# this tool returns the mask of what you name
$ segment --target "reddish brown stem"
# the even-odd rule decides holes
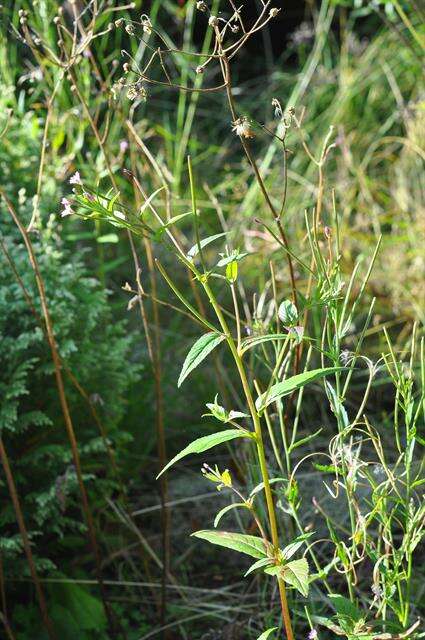
[[[10,496],[14,509],[24,549],[31,575],[34,585],[44,625],[48,634],[50,640],[56,640],[56,638],[50,618],[48,614],[47,606],[43,590],[37,573],[28,535],[20,502],[6,450],[4,446],[3,440],[0,436],[0,456],[5,475]],[[3,616],[3,624],[7,623],[7,617]]]

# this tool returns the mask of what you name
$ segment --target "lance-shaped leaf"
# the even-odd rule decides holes
[[[260,336],[256,336],[248,338],[242,341],[241,345],[240,354],[242,355],[251,348],[263,343],[272,341],[289,340],[292,336],[287,333],[284,334],[280,333],[278,334],[267,334]]]
[[[308,538],[312,536],[314,532],[309,532],[296,537],[291,543],[284,547],[282,551],[283,556],[287,560],[293,556],[296,552],[304,543]]]
[[[214,520],[214,527],[215,529],[218,525],[223,516],[228,512],[236,508],[249,508],[247,504],[245,503],[233,503],[231,504],[226,506],[218,512]]]
[[[200,337],[194,344],[187,355],[182,368],[178,381],[178,387],[180,387],[185,378],[204,360],[213,349],[225,339],[225,335],[213,332],[209,332]]]
[[[169,468],[178,461],[191,454],[198,454],[210,449],[221,443],[232,440],[232,439],[246,437],[251,438],[253,437],[251,433],[242,429],[230,429],[202,437],[197,439],[191,443],[176,455],[162,470],[157,477],[158,478]]]
[[[267,640],[271,634],[273,632],[277,630],[279,628],[277,627],[272,627],[274,628],[270,628],[265,631],[259,636],[257,640]]]
[[[226,235],[227,231],[222,233],[216,234],[205,238],[201,240],[199,244],[197,243],[193,245],[187,254],[187,258],[191,263],[193,260],[199,252],[199,246],[200,245],[201,250],[203,248],[212,242]]]
[[[328,367],[304,372],[300,374],[291,377],[274,385],[267,391],[258,397],[256,401],[256,407],[258,412],[262,411],[268,406],[280,398],[289,395],[293,392],[314,381],[336,372],[344,369],[344,367]]]
[[[274,564],[274,562],[273,558],[271,558],[265,557],[267,558],[262,558],[258,560],[252,565],[249,568],[244,575],[245,578],[247,576],[257,569],[265,567]]]
[[[220,532],[208,530],[202,530],[192,534],[192,536],[205,540],[211,543],[237,551],[259,559],[262,558],[267,557],[267,549],[264,540],[258,537],[249,535],[230,532]]]

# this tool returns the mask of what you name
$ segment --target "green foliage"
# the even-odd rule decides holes
[[[159,478],[170,467],[183,458],[192,454],[199,454],[225,442],[239,438],[252,438],[254,434],[242,429],[230,429],[224,431],[208,435],[197,439],[191,443],[181,451],[165,466],[157,477]]]
[[[38,294],[25,247],[10,231],[10,223],[1,226],[8,234],[1,237],[2,244],[12,258],[14,266],[35,307],[31,309],[4,253],[0,252],[0,358],[2,365],[0,376],[0,418],[4,443],[10,457],[27,527],[33,543],[37,565],[41,572],[51,571],[59,562],[63,571],[65,550],[71,541],[76,549],[85,545],[85,528],[81,521],[80,498],[69,444],[58,396],[50,351],[42,327]],[[122,429],[122,421],[126,411],[126,394],[129,387],[136,379],[138,367],[129,360],[132,342],[122,321],[111,322],[111,313],[106,294],[90,275],[80,260],[59,247],[56,240],[45,236],[34,244],[45,286],[56,338],[64,366],[71,371],[84,391],[84,398],[64,371],[66,391],[78,439],[85,479],[93,504],[98,504],[117,490],[117,480],[107,462],[107,446],[114,450],[119,463],[122,455],[131,438],[128,432]],[[4,506],[0,522],[0,543],[5,571],[11,576],[18,577],[28,574],[16,526],[15,515],[4,482],[1,488],[1,498]],[[89,401],[95,409],[107,434],[106,444],[93,418]],[[49,546],[44,545],[48,536]]]

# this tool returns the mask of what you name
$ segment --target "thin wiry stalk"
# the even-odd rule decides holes
[[[0,456],[11,500],[13,505],[27,560],[42,616],[43,622],[50,640],[58,640],[54,631],[52,623],[50,619],[44,594],[38,575],[35,564],[20,502],[6,450],[2,439],[0,436]]]

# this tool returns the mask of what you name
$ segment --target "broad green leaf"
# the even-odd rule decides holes
[[[236,508],[248,508],[248,506],[244,503],[233,503],[231,504],[226,506],[218,512],[214,520],[214,527],[215,529],[218,525],[223,516],[228,512]]]
[[[313,531],[296,537],[291,543],[284,547],[282,551],[284,557],[287,560],[293,556],[296,552],[304,543],[307,539],[313,535]]]
[[[347,618],[357,623],[363,616],[355,604],[354,604],[347,598],[338,594],[330,594],[329,596],[338,616],[347,619]]]
[[[306,597],[308,596],[309,586],[309,567],[306,558],[288,562],[284,567],[283,578],[286,583],[292,585]]]
[[[202,530],[192,534],[192,536],[205,540],[211,543],[237,551],[259,559],[267,556],[267,549],[264,541],[259,537],[231,532],[221,532],[206,530]]]
[[[291,326],[297,323],[298,317],[298,312],[297,308],[293,302],[289,300],[284,300],[280,305],[278,311],[278,315],[284,326]]]
[[[270,628],[265,631],[259,636],[257,640],[266,640],[270,635],[270,634],[278,629],[278,627],[272,627],[274,628]]]
[[[292,561],[284,565],[279,565],[271,567],[267,567],[264,572],[270,575],[277,576],[282,579],[288,584],[294,587],[305,596],[308,597],[309,583],[309,567],[306,558]]]
[[[247,571],[244,575],[245,578],[247,576],[257,569],[265,567],[274,563],[274,560],[271,558],[262,558],[258,560],[247,570]]]
[[[158,478],[169,468],[179,460],[191,454],[198,454],[210,449],[221,443],[237,438],[246,437],[251,438],[252,436],[250,432],[239,429],[231,429],[208,435],[195,440],[181,451],[164,467],[157,477]]]
[[[200,244],[201,249],[217,239],[218,239],[226,235],[226,232],[210,236],[201,240],[199,244]],[[197,242],[196,244],[192,246],[186,257],[191,263],[199,252],[199,246]]]
[[[268,406],[280,398],[289,395],[296,390],[316,380],[336,372],[344,369],[344,367],[328,367],[326,368],[316,369],[296,375],[274,385],[266,392],[258,397],[256,401],[256,405],[257,411],[261,412]]]
[[[209,332],[200,337],[194,344],[187,355],[182,368],[178,381],[178,387],[180,387],[185,378],[206,358],[213,349],[225,339],[225,336],[221,334],[213,332]]]

